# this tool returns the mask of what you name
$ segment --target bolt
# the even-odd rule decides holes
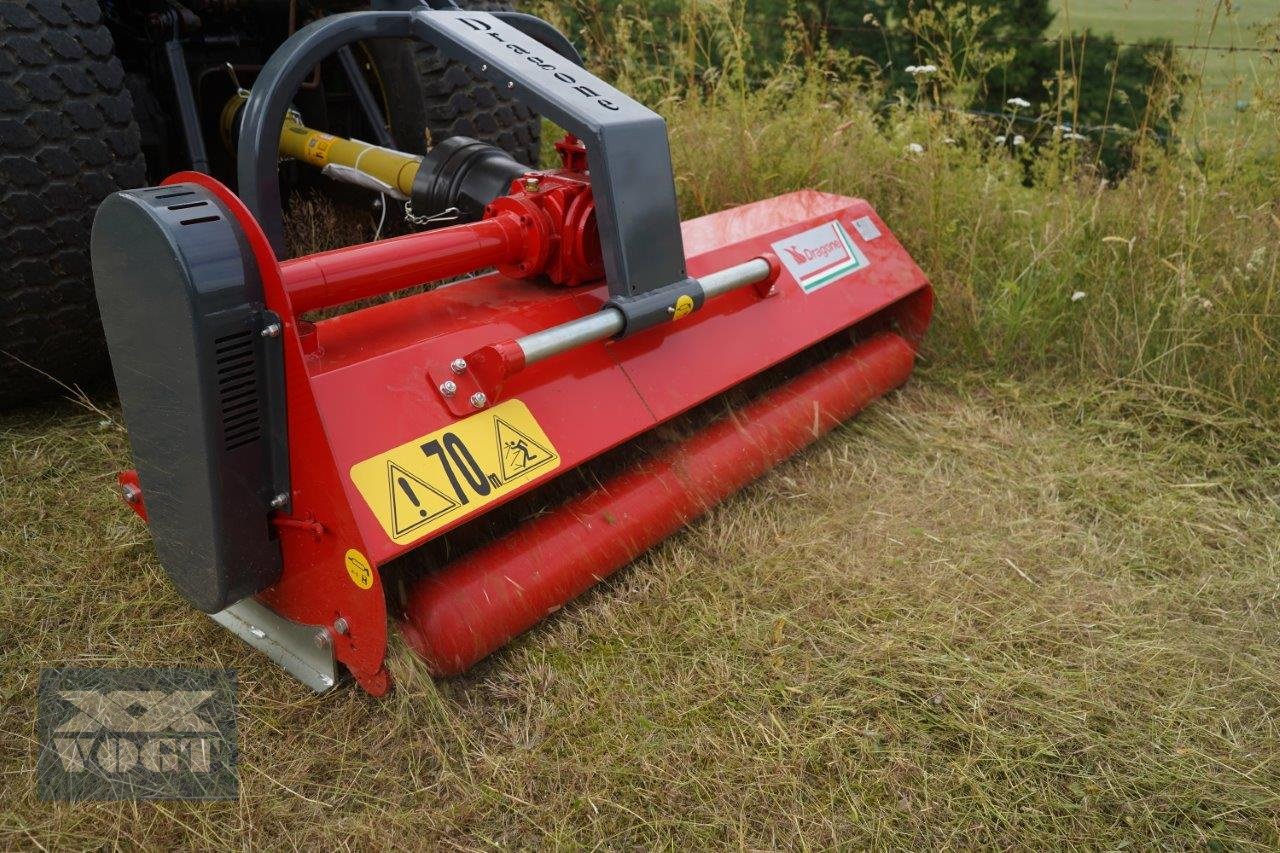
[[[460,375],[466,371],[468,366],[466,360],[462,358],[456,358],[451,362],[450,367],[453,372]]]
[[[281,325],[278,323],[270,323],[261,330],[261,336],[265,338],[273,338],[278,337],[281,332]]]
[[[540,180],[536,177],[529,177],[524,179],[523,186],[526,192],[531,193],[536,193],[540,191]]]
[[[288,503],[289,497],[287,493],[279,493],[272,498],[270,502],[271,509],[279,509],[283,507]]]
[[[327,630],[321,629],[315,633],[313,638],[314,644],[319,648],[324,648],[330,644],[330,638]]]
[[[487,64],[482,64],[481,70],[486,73],[489,69],[489,65]]]
[[[333,628],[334,632],[340,635],[347,635],[349,631],[349,623],[345,617],[338,617],[333,624]]]
[[[455,382],[451,380],[447,380],[439,386],[440,393],[447,398],[453,397],[457,391],[457,386]]]
[[[122,495],[124,500],[131,505],[136,504],[141,500],[142,496],[141,490],[138,486],[131,484],[124,484],[122,487]]]
[[[477,392],[470,397],[470,402],[473,407],[477,409],[480,409],[485,407],[487,403],[487,396],[482,392]]]
[[[507,85],[508,90],[516,88],[515,87],[515,83],[513,81],[509,81]]]

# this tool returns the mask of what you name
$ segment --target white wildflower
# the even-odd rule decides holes
[[[1213,307],[1212,301],[1207,298],[1202,298],[1200,301],[1200,306],[1205,312],[1210,311]]]
[[[929,64],[917,66],[913,65],[905,68],[906,73],[916,76],[922,76],[937,73],[938,69],[936,65]]]
[[[1031,104],[1029,101],[1019,97],[1015,97],[1007,100],[1007,105],[1020,109],[1030,108]]]
[[[1254,273],[1264,264],[1266,256],[1266,251],[1265,247],[1257,247],[1251,254],[1249,259],[1246,264],[1246,270],[1250,273]]]
[[[913,65],[905,66],[904,72],[913,75],[917,74],[918,70],[918,66]]]
[[[954,138],[950,137],[944,137],[943,143],[949,145],[958,145],[958,141]]]
[[[1069,132],[1064,135],[1064,138],[1071,141],[1084,141],[1088,139],[1088,137],[1082,134],[1074,132]]]
[[[1005,135],[997,135],[994,140],[996,145],[1001,146],[1005,145],[1007,138]]]
[[[1025,144],[1025,138],[1021,135],[1015,135],[1012,144],[1016,147],[1021,146]]]
[[[1086,298],[1086,293],[1083,291],[1076,291],[1072,293],[1070,298],[1071,302],[1078,302]]]
[[[922,144],[911,142],[906,148],[907,152],[913,154],[922,154],[925,150]]]

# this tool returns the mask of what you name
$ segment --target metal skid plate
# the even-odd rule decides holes
[[[297,623],[283,617],[253,598],[246,598],[217,613],[211,614],[212,619],[255,648],[264,653],[272,660],[317,693],[326,692],[336,684],[337,669],[332,642],[326,629],[316,626]]]

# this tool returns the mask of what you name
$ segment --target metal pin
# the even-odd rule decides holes
[[[449,398],[453,397],[457,391],[457,386],[455,382],[451,380],[447,380],[441,384],[439,388],[440,392],[444,397]]]
[[[487,403],[487,396],[482,392],[477,392],[470,397],[470,402],[474,408],[479,409],[484,408]]]

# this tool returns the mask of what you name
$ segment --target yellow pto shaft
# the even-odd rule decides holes
[[[423,158],[355,140],[339,137],[309,128],[303,124],[297,113],[290,111],[282,128],[280,139],[280,154],[320,169],[331,178],[381,192],[401,200],[410,199],[414,182]],[[229,101],[223,112],[223,138],[231,139],[230,129],[237,123],[240,111],[248,97],[242,92]]]

